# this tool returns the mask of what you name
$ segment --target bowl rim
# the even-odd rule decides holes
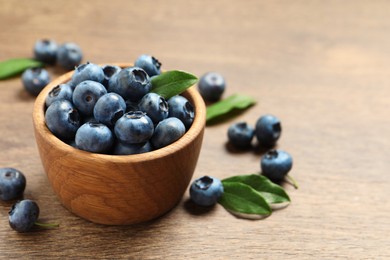
[[[50,82],[40,93],[35,100],[33,110],[33,123],[35,131],[41,135],[51,147],[55,147],[61,150],[65,153],[72,153],[73,156],[85,158],[87,157],[93,160],[100,160],[109,161],[115,163],[124,163],[154,160],[158,158],[163,158],[177,152],[191,143],[203,132],[206,122],[206,107],[203,99],[195,88],[195,84],[182,93],[188,98],[194,107],[195,111],[195,116],[192,125],[180,139],[169,145],[162,148],[141,154],[123,155],[98,154],[78,149],[64,142],[54,135],[47,127],[45,121],[45,101],[48,94],[54,87],[70,80],[74,72],[74,70],[62,75]],[[99,65],[101,66],[109,64],[123,68],[134,66],[130,63],[107,63]]]

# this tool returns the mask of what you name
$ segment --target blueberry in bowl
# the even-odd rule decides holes
[[[160,148],[153,147],[152,142],[147,139],[136,136],[129,137],[122,133],[123,129],[138,124],[127,124],[132,120],[139,117],[143,119],[145,112],[136,110],[128,112],[124,110],[123,104],[117,107],[112,106],[107,115],[102,117],[99,122],[93,119],[87,119],[86,114],[95,113],[88,108],[87,112],[79,113],[80,117],[89,122],[86,126],[96,132],[96,137],[87,136],[91,140],[87,143],[83,142],[85,133],[80,132],[79,141],[74,142],[74,137],[78,133],[70,126],[71,132],[61,133],[65,140],[51,132],[45,121],[45,114],[48,110],[45,101],[50,92],[59,85],[68,83],[71,79],[74,72],[72,71],[61,76],[50,83],[41,91],[34,104],[33,119],[36,142],[43,166],[53,190],[61,203],[70,211],[76,215],[92,222],[110,225],[128,225],[148,221],[158,217],[169,211],[180,201],[192,178],[201,148],[205,124],[206,110],[203,100],[195,87],[191,87],[181,94],[192,104],[194,116],[191,125],[186,129],[183,124],[177,122],[181,130],[186,130],[179,138]],[[121,68],[124,73],[115,75],[114,86],[122,74],[125,80],[120,81],[119,90],[126,91],[125,84],[129,84],[136,89],[148,88],[147,79],[141,69],[128,69],[132,64],[111,64]],[[75,116],[74,108],[64,101],[66,105],[61,115],[63,120],[69,118],[76,122],[79,128],[87,123]],[[107,134],[109,128],[115,135],[115,128],[120,128],[119,133],[123,138],[112,141],[105,135],[100,135],[100,130]],[[106,140],[109,145],[97,148],[95,153],[94,140]],[[142,97],[127,96],[124,101],[138,102]],[[85,150],[76,148],[78,143],[83,143]],[[101,126],[106,119],[110,124],[106,128]],[[89,101],[89,95],[81,97],[85,101]],[[155,146],[160,146],[161,142],[155,142]],[[149,126],[156,127],[152,122]],[[163,135],[164,131],[157,131]],[[99,153],[100,148],[105,151]]]

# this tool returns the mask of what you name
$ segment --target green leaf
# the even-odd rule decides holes
[[[0,62],[0,80],[9,78],[13,76],[15,76],[21,73],[25,70],[29,68],[36,67],[42,67],[44,64],[40,62],[33,59],[25,58],[14,58],[16,59],[11,59],[4,61]]]
[[[173,96],[180,94],[190,87],[194,85],[197,81],[197,77],[189,73],[183,71],[175,70],[164,72],[157,76],[151,78],[152,87],[151,91],[158,94],[162,96],[166,99],[168,99]]]
[[[233,115],[233,111],[234,112],[238,110],[243,110],[247,108],[248,108],[256,103],[255,99],[249,96],[237,94],[233,94],[235,95],[230,96],[207,107],[206,119],[206,123],[211,123],[216,121],[217,120],[227,116],[230,114]]]
[[[276,204],[287,203],[287,204],[291,201],[288,195],[284,189],[280,186],[276,184],[271,181],[266,177],[262,175],[256,174],[252,174],[248,175],[243,175],[235,176],[222,180],[223,185],[233,182],[236,183],[242,183],[247,185],[251,187],[255,190],[270,204]]]
[[[270,207],[264,198],[256,191],[248,185],[238,182],[223,182],[224,192],[219,202],[224,208],[233,214],[241,217],[250,218],[255,218],[264,217],[270,215],[272,211]]]

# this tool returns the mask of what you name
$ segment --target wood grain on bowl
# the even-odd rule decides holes
[[[193,86],[183,94],[195,107],[195,118],[193,124],[184,136],[174,143],[168,146],[148,153],[124,156],[96,154],[76,149],[55,137],[46,126],[44,117],[45,107],[45,98],[52,88],[71,79],[72,71],[60,77],[49,84],[36,99],[33,113],[34,131],[39,152],[43,166],[54,191],[63,205],[74,214],[93,222],[102,224],[119,225],[132,224],[147,221],[162,215],[171,209],[179,202],[187,188],[194,172],[200,151],[204,132],[206,111],[204,102]],[[130,66],[122,63],[122,67]]]

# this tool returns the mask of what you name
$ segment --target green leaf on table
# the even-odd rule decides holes
[[[223,185],[233,182],[236,183],[241,183],[245,184],[249,186],[258,192],[265,199],[268,204],[271,204],[271,208],[275,204],[289,204],[291,200],[285,190],[280,186],[276,184],[271,181],[266,177],[262,175],[256,174],[251,174],[249,175],[243,175],[235,176],[222,180]]]
[[[9,78],[17,75],[21,73],[25,70],[29,68],[36,67],[42,67],[44,64],[40,62],[33,59],[27,58],[13,58],[15,59],[11,59],[0,62],[0,80]]]
[[[228,97],[211,105],[207,107],[206,119],[206,123],[211,123],[217,120],[234,112],[234,111],[247,109],[248,108],[256,103],[255,99],[249,96],[239,94],[235,94],[233,95]]]
[[[190,87],[194,85],[197,81],[197,77],[189,73],[183,71],[175,70],[164,72],[157,76],[151,78],[152,87],[151,91],[158,94],[162,96],[166,99],[168,99],[173,96],[180,94]]]
[[[233,214],[239,217],[247,218],[252,219],[263,218],[270,215],[272,211],[270,207],[264,198],[255,190],[250,186],[243,183],[237,182],[223,182],[224,192],[219,202],[224,208]]]

